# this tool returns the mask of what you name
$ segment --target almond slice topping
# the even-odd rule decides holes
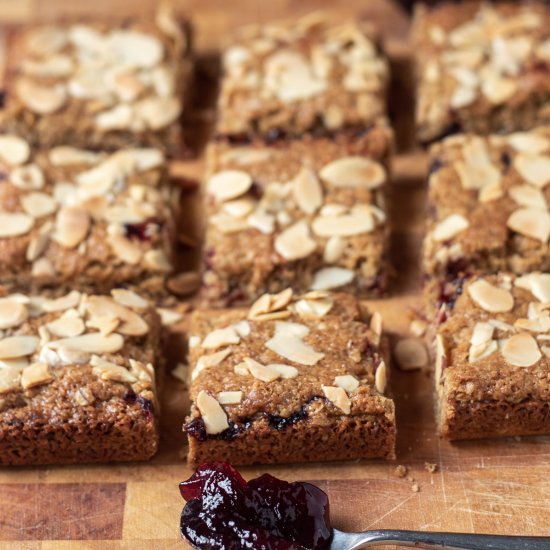
[[[308,299],[305,297],[295,303],[295,311],[301,316],[306,318],[310,317],[317,318],[322,317],[328,313],[333,306],[333,300],[329,297],[325,297],[317,299]]]
[[[39,166],[33,163],[16,167],[10,173],[9,177],[12,184],[18,188],[25,191],[34,190],[39,190],[43,188],[45,181],[43,172]]]
[[[511,337],[504,342],[501,349],[501,352],[505,360],[512,365],[522,367],[527,367],[535,364],[542,356],[536,341],[529,333],[519,333]]]
[[[67,248],[76,248],[86,237],[90,227],[90,215],[82,208],[65,206],[60,209],[57,216],[55,228],[51,236],[52,240]]]
[[[522,206],[535,208],[544,210],[548,210],[548,207],[545,196],[541,190],[535,187],[528,185],[523,185],[519,186],[514,186],[509,189],[509,195],[518,205]]]
[[[218,402],[223,405],[231,405],[240,404],[242,400],[243,395],[243,391],[225,391],[219,393],[217,397]]]
[[[545,245],[550,237],[550,213],[536,208],[520,208],[511,214],[507,221],[507,226],[512,230],[520,234],[540,241]]]
[[[101,360],[99,357],[95,356],[91,358],[97,357],[98,358],[91,363],[94,365],[92,370],[93,374],[102,380],[109,381],[113,381],[123,383],[129,383],[131,384],[137,382],[137,378],[126,368],[111,362]]]
[[[371,232],[375,227],[373,216],[368,210],[363,209],[359,209],[348,214],[337,216],[320,216],[315,218],[312,223],[312,229],[315,234],[324,237],[341,237],[352,236]]]
[[[211,354],[203,355],[199,358],[194,368],[191,373],[191,379],[195,380],[199,373],[206,368],[209,368],[221,364],[232,352],[231,348],[226,348]]]
[[[432,233],[433,239],[438,242],[446,241],[451,239],[461,232],[467,229],[470,225],[468,220],[460,214],[451,214],[436,225]]]
[[[305,365],[314,365],[320,361],[325,354],[316,352],[313,348],[304,342],[300,337],[285,331],[280,332],[276,331],[275,335],[269,340],[265,344],[267,348],[284,358],[297,363]]]
[[[87,353],[101,354],[108,353],[114,353],[121,350],[124,345],[124,339],[120,334],[114,333],[105,336],[100,333],[93,332],[69,338],[64,338],[50,342],[49,346],[54,349],[59,349],[64,348],[73,351],[79,351]]]
[[[250,373],[257,379],[267,383],[275,380],[281,377],[280,373],[276,370],[268,366],[263,365],[260,363],[249,357],[245,357],[244,362],[248,369]]]
[[[292,366],[278,363],[272,363],[267,365],[267,367],[278,372],[282,379],[292,379],[298,376],[299,372],[297,368]]]
[[[352,270],[338,267],[326,267],[328,268],[323,268],[315,273],[311,288],[313,290],[328,290],[346,285],[352,282],[356,274]]]
[[[38,114],[50,114],[60,109],[65,103],[67,98],[67,94],[64,86],[60,84],[52,86],[46,86],[40,85],[32,80],[25,78],[20,78],[16,84],[16,93],[20,100],[24,104],[32,111]]]
[[[305,220],[301,220],[284,230],[276,237],[274,245],[277,252],[285,259],[291,261],[305,258],[314,252],[316,248],[316,242],[310,236],[308,224]]]
[[[335,263],[341,258],[345,251],[347,245],[345,240],[341,237],[335,236],[331,236],[328,240],[325,245],[325,247],[323,255],[323,259],[326,263],[331,264]]]
[[[428,354],[425,346],[421,340],[417,338],[403,338],[398,341],[394,349],[395,358],[401,370],[413,370],[423,368],[428,365]]]
[[[520,132],[518,133],[510,134],[507,138],[508,143],[517,151],[519,152],[537,155],[546,151],[550,148],[550,141],[547,137],[531,132]]]
[[[21,384],[24,389],[29,389],[52,381],[53,377],[49,369],[49,366],[45,363],[34,363],[23,369],[21,376]]]
[[[10,336],[0,340],[0,359],[9,359],[23,357],[31,355],[37,350],[39,343],[39,338],[32,336]]]
[[[214,330],[205,336],[204,340],[202,342],[201,347],[208,349],[216,349],[220,347],[239,343],[241,338],[233,326],[229,326],[224,328]]]
[[[4,394],[20,388],[21,378],[21,373],[19,369],[15,368],[0,368],[0,394]]]
[[[322,388],[325,397],[345,414],[349,415],[351,411],[351,401],[346,392],[342,387],[334,386],[327,386],[323,385]]]
[[[384,394],[387,384],[387,368],[385,362],[381,361],[376,370],[375,375],[375,387],[379,393]]]
[[[57,204],[53,198],[48,194],[40,192],[32,192],[24,195],[21,199],[21,203],[23,210],[34,218],[38,218],[50,215],[57,209]]]
[[[345,390],[348,394],[353,392],[359,386],[359,382],[354,376],[347,374],[349,375],[344,375],[336,376],[334,380],[335,385]]]
[[[312,214],[322,205],[323,199],[323,191],[321,185],[315,173],[311,168],[303,167],[292,182],[292,188],[294,196],[298,205],[302,211],[308,214]]]
[[[28,316],[28,311],[25,305],[12,299],[6,298],[4,299],[0,299],[0,330],[19,326],[27,320]]]
[[[75,317],[63,316],[47,324],[48,331],[53,335],[59,338],[66,338],[78,336],[85,331],[85,325],[80,317]]]
[[[80,292],[73,290],[66,295],[59,298],[47,300],[41,305],[42,310],[46,312],[54,312],[63,311],[78,306],[80,302],[82,296]]]
[[[468,286],[468,292],[474,303],[486,311],[493,313],[503,312],[507,312],[512,310],[514,306],[514,299],[512,295],[508,290],[492,285],[484,279],[479,279]]]
[[[514,159],[514,167],[527,182],[539,188],[544,188],[550,181],[550,156],[546,156],[523,153],[519,153]]]
[[[130,290],[121,288],[119,289],[111,289],[111,295],[116,302],[122,305],[131,308],[140,310],[149,308],[149,301],[145,299],[136,293]]]
[[[27,234],[32,228],[34,224],[34,219],[33,217],[23,213],[14,213],[0,212],[0,238],[14,237]]]
[[[323,167],[319,173],[322,179],[335,187],[364,187],[368,189],[373,189],[379,187],[385,183],[386,179],[386,172],[382,165],[376,162],[366,158],[357,156],[349,156],[333,161]]]
[[[207,186],[208,192],[214,196],[218,202],[222,202],[239,197],[248,192],[253,182],[252,177],[246,172],[238,170],[224,170],[213,175],[208,182]]]
[[[229,425],[227,415],[217,400],[206,392],[204,391],[200,391],[197,397],[196,402],[197,407],[202,417],[207,434],[214,435],[222,432],[229,428]]]
[[[532,273],[521,277],[517,277],[515,281],[516,286],[530,291],[540,302],[545,303],[550,302],[550,274],[546,273]]]
[[[84,303],[85,310],[93,317],[100,317],[109,314],[120,319],[121,323],[117,328],[118,332],[124,335],[141,336],[147,333],[149,329],[147,323],[143,320],[141,316],[124,306],[105,296],[99,296],[88,296]]]
[[[142,258],[143,254],[139,246],[123,236],[114,234],[114,235],[107,235],[107,241],[114,253],[121,261],[130,265],[135,265],[139,263]]]
[[[30,153],[30,147],[28,143],[18,136],[6,134],[7,135],[0,135],[0,156],[4,162],[12,166],[16,166],[24,164],[29,159]]]

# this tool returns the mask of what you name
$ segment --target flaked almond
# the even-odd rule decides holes
[[[20,303],[13,299],[7,298],[3,299],[0,299],[0,330],[11,328],[19,326],[27,320],[28,316],[28,312],[27,308],[24,304]]]
[[[270,369],[274,370],[279,373],[281,379],[292,379],[298,376],[299,372],[297,368],[289,365],[277,363],[272,363],[267,365]]]
[[[484,96],[489,99],[489,101],[495,105],[502,104],[515,94],[518,89],[518,81],[515,79],[486,74],[481,82],[481,89]]]
[[[160,249],[151,249],[146,252],[143,256],[143,262],[146,267],[154,271],[162,272],[166,273],[172,271],[173,267],[168,257],[164,251]]]
[[[243,396],[243,391],[224,391],[217,394],[217,398],[218,402],[223,405],[233,405],[240,404],[242,400]]]
[[[39,338],[32,336],[8,336],[0,340],[0,359],[9,359],[23,357],[31,355],[37,350],[39,342]]]
[[[281,232],[275,239],[274,247],[278,254],[287,260],[292,261],[304,258],[308,256],[314,252],[316,248],[316,242],[310,236],[309,226],[305,220],[301,220]]]
[[[472,345],[486,344],[488,342],[492,340],[495,327],[490,323],[486,322],[477,322],[474,327],[470,341]]]
[[[139,263],[142,258],[143,254],[139,246],[123,235],[107,235],[107,241],[114,253],[121,261],[130,265],[135,265]]]
[[[38,279],[41,278],[47,279],[56,275],[56,271],[51,261],[47,258],[39,258],[34,260],[31,268],[31,273],[33,277]]]
[[[34,220],[33,217],[23,213],[16,213],[0,212],[0,238],[3,238],[19,236],[27,234],[32,228],[34,224]]]
[[[520,208],[511,214],[507,221],[507,226],[512,230],[520,234],[540,241],[545,245],[550,237],[550,213],[536,208]]]
[[[342,387],[336,386],[327,386],[323,385],[322,388],[325,397],[345,414],[349,415],[351,411],[351,401],[346,392]]]
[[[265,344],[267,348],[284,358],[297,363],[305,365],[315,365],[324,357],[323,353],[316,352],[311,346],[307,344],[299,337],[293,334],[289,334],[281,332],[276,332],[274,336],[269,340]]]
[[[515,281],[515,285],[520,288],[530,291],[540,302],[545,303],[550,302],[550,274],[546,273],[532,273],[521,277],[517,277]]]
[[[446,241],[451,239],[469,227],[469,222],[465,217],[460,214],[452,214],[437,224],[432,232],[432,236],[435,241],[440,242]]]
[[[161,324],[164,326],[169,326],[179,322],[183,319],[183,315],[179,312],[172,309],[164,308],[155,308],[161,320]]]
[[[90,228],[90,216],[84,208],[77,207],[63,206],[59,211],[57,215],[55,228],[51,236],[52,240],[67,248],[76,248],[86,237]]]
[[[276,370],[262,364],[249,357],[245,357],[244,362],[247,367],[249,372],[257,379],[268,383],[280,378],[280,373]]]
[[[511,293],[507,290],[493,285],[484,279],[478,279],[468,286],[468,293],[474,303],[486,311],[493,313],[503,312],[507,312],[512,310],[514,306],[514,299]]]
[[[93,332],[69,338],[64,338],[50,342],[49,346],[54,349],[65,348],[69,350],[80,351],[86,353],[92,353],[100,355],[107,353],[114,353],[120,351],[124,345],[124,339],[120,334],[114,333],[107,336]]]
[[[398,341],[394,349],[395,358],[401,370],[413,370],[423,368],[428,365],[428,354],[425,346],[421,340],[417,338],[403,338]]]
[[[387,368],[385,363],[382,359],[376,369],[375,376],[375,387],[379,393],[384,394],[387,384]]]
[[[195,380],[199,373],[203,370],[221,364],[232,352],[230,348],[226,348],[211,354],[203,355],[199,358],[191,374],[191,379]]]
[[[214,330],[207,334],[203,340],[201,346],[206,349],[217,349],[217,348],[233,344],[238,344],[240,341],[240,336],[232,325],[224,328]]]
[[[45,183],[43,171],[37,164],[32,163],[26,165],[15,167],[10,173],[10,182],[15,186],[25,191],[38,190],[42,189]]]
[[[355,276],[355,274],[353,270],[337,267],[330,267],[326,268],[323,268],[315,273],[311,287],[312,290],[326,290],[343,286],[352,282]]]
[[[149,306],[149,301],[145,299],[133,291],[126,289],[111,289],[111,295],[116,302],[122,305],[130,308],[139,310],[143,309],[147,309]]]
[[[301,316],[307,318],[311,317],[316,318],[323,317],[332,309],[334,302],[329,296],[317,299],[311,299],[303,298],[295,303],[295,311]]]
[[[373,189],[379,187],[385,183],[386,179],[386,172],[382,165],[376,162],[366,158],[357,156],[349,156],[333,161],[323,167],[320,171],[321,178],[326,182],[335,187],[364,187],[368,189]]]
[[[125,67],[135,67],[150,68],[161,62],[163,55],[163,47],[161,42],[155,36],[138,31],[129,29],[118,29],[110,32],[106,39],[105,47],[113,58],[116,64]]]
[[[233,217],[238,218],[244,218],[253,212],[256,202],[250,198],[240,198],[242,199],[229,200],[223,204],[223,211]]]
[[[321,205],[323,201],[323,192],[320,181],[314,171],[308,167],[303,167],[292,182],[292,190],[297,203],[301,210],[308,214],[314,213]]]
[[[533,155],[537,155],[546,151],[550,148],[550,140],[545,136],[532,132],[518,132],[507,136],[507,141],[516,151]]]
[[[65,295],[59,298],[47,300],[43,303],[41,307],[43,311],[48,312],[56,312],[63,311],[68,309],[77,307],[79,304],[82,296],[80,292],[74,290]]]
[[[117,328],[118,333],[125,335],[141,336],[147,333],[149,329],[147,324],[142,317],[130,309],[105,296],[99,296],[95,295],[87,297],[84,303],[84,307],[91,317],[96,317],[103,316],[107,314],[111,315],[120,319],[121,323]]]
[[[359,387],[359,382],[354,376],[347,374],[349,375],[344,375],[336,376],[334,380],[335,385],[345,390],[349,394]]]
[[[374,220],[372,214],[367,210],[361,208],[356,210],[352,210],[350,214],[346,214],[338,216],[320,216],[315,218],[312,223],[312,230],[316,235],[324,237],[348,237],[370,232],[375,228]]]
[[[40,192],[32,192],[24,195],[21,199],[21,204],[24,211],[34,218],[39,218],[50,215],[56,211],[57,205],[54,199],[50,195]]]
[[[293,291],[290,287],[278,293],[270,295],[270,307],[271,311],[279,310],[284,308],[291,302],[293,295]]]
[[[227,416],[220,404],[216,399],[204,391],[200,391],[197,397],[196,402],[197,407],[202,417],[207,434],[214,435],[222,432],[229,428]]]
[[[222,202],[236,198],[248,192],[252,184],[252,177],[246,172],[239,170],[224,170],[213,175],[208,182],[207,186],[208,192],[214,196],[218,201]]]
[[[472,104],[476,99],[478,95],[477,89],[474,87],[459,85],[454,91],[450,99],[450,106],[455,109],[459,109],[467,106]]]
[[[545,196],[541,190],[530,185],[521,185],[519,186],[514,186],[509,189],[509,195],[518,205],[530,208],[535,208],[544,210],[548,210],[548,207]]]
[[[112,108],[101,112],[96,115],[94,119],[95,126],[101,130],[124,130],[130,127],[135,115],[134,111],[130,105],[126,104],[119,104]],[[96,92],[80,91],[76,93],[74,86],[71,90],[76,97],[86,97],[95,96]],[[82,85],[78,85],[78,90],[81,90]]]
[[[167,126],[177,120],[182,111],[182,105],[180,99],[172,96],[168,97],[153,96],[142,99],[134,104],[134,113],[145,123],[147,127],[153,130],[158,130]]]
[[[21,382],[21,371],[16,368],[0,368],[0,394],[3,394],[11,392],[20,388]]]
[[[49,370],[49,366],[45,363],[34,363],[23,369],[21,376],[21,384],[24,389],[28,389],[48,383],[53,381],[53,376]]]
[[[275,218],[273,215],[263,211],[260,209],[258,209],[248,217],[246,221],[248,225],[256,229],[265,234],[270,234],[274,232],[275,228]]]
[[[512,365],[522,367],[527,367],[535,364],[542,356],[536,341],[530,334],[524,332],[512,336],[504,342],[501,348],[501,352],[505,360]]]
[[[94,328],[98,330],[102,335],[106,336],[112,333],[116,330],[120,323],[120,319],[112,314],[106,314],[93,317],[86,322],[86,326],[89,328]]]
[[[372,315],[370,321],[369,326],[374,336],[373,343],[378,346],[380,343],[383,327],[383,318],[379,312],[375,311]]]
[[[4,135],[0,135],[0,158],[6,163],[12,166],[18,166],[24,164],[29,159],[30,153],[30,146],[25,140],[15,135],[6,134]]]
[[[546,156],[527,153],[520,153],[514,157],[513,165],[520,175],[529,183],[539,188],[544,188],[550,181],[550,156]]]
[[[39,84],[33,80],[25,78],[20,78],[17,82],[15,87],[16,93],[21,102],[32,111],[40,115],[49,114],[59,110],[65,103],[67,98],[67,94],[64,86],[60,84],[49,86]]]
[[[101,154],[99,153],[67,146],[59,146],[49,149],[48,158],[52,165],[57,166],[80,165],[92,165],[97,163],[101,158]]]
[[[93,367],[92,371],[94,375],[103,380],[108,381],[112,381],[131,384],[136,382],[137,378],[125,367],[107,361],[99,360]]]
[[[62,338],[78,336],[84,332],[85,328],[84,323],[80,317],[70,317],[64,316],[47,324],[47,328],[52,335]]]
[[[498,199],[503,196],[503,189],[500,182],[487,185],[480,189],[478,196],[478,198],[481,203],[485,203],[493,201]]]
[[[330,264],[335,263],[341,258],[345,251],[346,247],[346,241],[341,237],[337,236],[333,236],[328,239],[325,245],[323,256],[324,261]]]

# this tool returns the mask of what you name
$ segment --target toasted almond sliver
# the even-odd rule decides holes
[[[204,391],[200,391],[197,397],[196,402],[197,407],[201,414],[203,422],[204,422],[207,434],[214,435],[222,432],[229,428],[227,416],[220,404],[216,399]]]
[[[22,103],[32,111],[38,114],[50,114],[60,109],[66,101],[67,95],[65,88],[62,84],[58,84],[51,86],[44,86],[39,84],[33,80],[26,78],[20,78],[16,84],[16,93]]]
[[[97,163],[102,156],[98,153],[68,146],[58,146],[49,150],[48,156],[49,160],[54,166],[81,165],[92,165]]]
[[[333,306],[333,300],[329,297],[325,298],[317,299],[301,299],[295,303],[295,311],[301,316],[306,318],[311,317],[317,318],[322,317],[328,313]]]
[[[21,376],[21,384],[24,389],[29,389],[52,381],[53,377],[47,364],[43,363],[34,363],[23,369]]]
[[[292,379],[298,376],[299,372],[297,368],[289,365],[277,363],[269,363],[267,367],[278,372],[282,379]]]
[[[513,162],[514,167],[527,182],[541,189],[545,187],[550,181],[550,156],[535,155],[528,153],[521,153],[516,155]]]
[[[432,233],[433,239],[438,242],[446,241],[451,239],[469,227],[469,221],[463,216],[459,214],[452,214],[440,222],[436,225]]]
[[[291,300],[293,295],[293,291],[290,287],[276,294],[271,295],[271,299],[270,310],[273,311],[279,310],[285,308],[289,304]]]
[[[32,336],[8,336],[0,340],[0,359],[9,359],[23,357],[31,355],[37,350],[39,343],[39,338]]]
[[[123,262],[132,265],[136,265],[142,259],[142,252],[139,246],[121,235],[107,235],[107,241],[111,247],[115,255]]]
[[[412,370],[426,367],[428,363],[428,354],[425,346],[421,340],[417,338],[404,338],[398,341],[394,349],[394,353],[397,363],[402,370]]]
[[[292,182],[292,188],[294,196],[299,207],[307,214],[313,214],[321,205],[323,201],[323,191],[321,185],[315,173],[311,168],[303,167]]]
[[[547,243],[550,237],[550,213],[536,208],[522,208],[513,212],[507,220],[508,227],[519,234],[541,241],[544,245]]]
[[[91,363],[94,365],[92,371],[94,375],[103,380],[110,381],[114,381],[124,383],[133,383],[137,382],[137,378],[125,367],[111,362],[101,360],[99,357]]]
[[[316,248],[316,242],[310,236],[308,224],[304,219],[285,229],[276,237],[274,245],[277,252],[285,259],[291,261],[305,258],[314,252]]]
[[[320,361],[325,354],[316,352],[313,348],[304,342],[300,337],[290,334],[279,332],[274,335],[271,339],[266,342],[265,346],[272,351],[284,358],[297,363],[305,365],[314,365]]]
[[[95,328],[99,330],[102,335],[106,336],[110,334],[116,330],[120,323],[120,319],[115,316],[111,314],[102,315],[93,317],[86,322],[86,326],[89,328]]]
[[[49,312],[57,312],[66,310],[72,308],[77,307],[79,304],[82,296],[81,293],[75,290],[72,290],[66,295],[59,298],[44,301],[41,307],[44,311]]]
[[[114,333],[105,336],[98,332],[88,333],[78,336],[70,338],[64,338],[50,342],[48,345],[54,349],[65,348],[69,350],[80,351],[87,353],[101,354],[108,353],[114,353],[121,350],[124,345],[124,339],[120,334]]]
[[[253,182],[251,176],[246,172],[238,170],[224,170],[213,175],[208,182],[207,186],[208,192],[214,196],[218,201],[222,202],[239,197],[248,192]]]
[[[494,339],[489,341],[477,344],[473,344],[470,346],[468,358],[469,363],[473,363],[477,362],[486,357],[490,356],[498,350],[498,344]]]
[[[547,151],[550,147],[550,140],[545,136],[537,134],[533,132],[518,132],[507,136],[507,141],[516,151],[524,153],[535,154],[539,154]]]
[[[537,208],[545,210],[548,209],[545,196],[541,190],[531,185],[523,185],[519,186],[514,186],[509,189],[509,195],[518,205],[528,207]]]
[[[450,106],[455,109],[459,109],[467,106],[471,104],[476,100],[477,96],[477,89],[460,85],[454,91],[450,99]]]
[[[527,367],[535,364],[542,356],[536,341],[529,333],[520,333],[512,336],[504,342],[501,348],[501,352],[505,360],[512,365],[522,367]]]
[[[242,400],[243,395],[243,391],[223,391],[218,394],[217,399],[220,404],[225,405],[231,405],[240,404]]]
[[[379,187],[385,183],[386,179],[386,172],[382,165],[376,162],[366,158],[357,156],[349,156],[333,161],[323,167],[320,171],[320,177],[334,187],[365,187],[368,189],[373,189]]]
[[[12,299],[6,298],[4,299],[0,299],[0,330],[16,327],[20,325],[26,321],[28,317],[28,313],[27,306]]]
[[[330,237],[325,245],[323,256],[324,261],[329,264],[335,263],[341,258],[345,251],[347,245],[345,239],[338,236],[334,236]]]
[[[508,290],[492,285],[484,279],[479,279],[468,285],[468,292],[474,303],[486,311],[493,313],[503,312],[507,312],[512,310],[514,306],[514,299],[512,295]]]
[[[168,257],[164,251],[159,249],[153,249],[146,252],[143,257],[143,262],[145,266],[152,270],[162,272],[170,272],[173,267]]]
[[[156,308],[156,310],[159,315],[161,319],[161,324],[164,326],[170,326],[177,323],[183,319],[183,314],[177,311],[171,309],[165,308]]]
[[[30,153],[30,147],[27,141],[15,135],[6,134],[4,135],[0,135],[0,156],[4,162],[12,166],[17,166],[25,163],[29,159]]]
[[[347,374],[349,375],[344,375],[336,376],[334,381],[335,385],[343,389],[349,394],[359,387],[359,382],[354,376]]]
[[[90,216],[83,208],[77,207],[71,207],[65,206],[60,209],[57,216],[55,228],[51,236],[52,240],[67,248],[76,248],[86,237],[90,227]]]
[[[85,310],[93,317],[100,317],[108,314],[118,318],[122,322],[117,328],[118,332],[125,335],[141,336],[147,333],[149,328],[146,322],[140,315],[128,308],[116,302],[112,299],[106,296],[101,296],[95,295],[87,297],[84,303]]]
[[[493,337],[495,327],[491,323],[481,322],[477,322],[474,327],[470,341],[471,345],[476,345],[485,344],[489,342]]]
[[[387,368],[385,362],[382,360],[376,369],[375,376],[375,387],[379,393],[384,394],[387,384]]]
[[[238,344],[241,338],[233,326],[223,328],[214,330],[206,335],[202,342],[201,347],[208,349],[217,349],[217,348],[233,344]]]
[[[202,370],[221,364],[232,352],[231,348],[226,348],[219,351],[213,353],[200,356],[194,368],[191,373],[191,379],[194,380]]]
[[[348,237],[371,232],[375,227],[373,216],[369,212],[363,211],[352,212],[352,213],[339,216],[320,216],[315,218],[312,223],[312,229],[315,234],[324,237]]]
[[[57,209],[57,204],[51,196],[45,193],[37,192],[25,194],[21,199],[21,203],[23,210],[34,218],[38,218],[50,215]]]
[[[149,301],[145,299],[136,293],[130,290],[124,289],[112,289],[111,294],[114,300],[120,304],[127,307],[140,310],[145,309],[149,307]]]
[[[351,411],[351,401],[346,392],[342,387],[334,386],[324,386],[323,384],[322,389],[324,394],[326,398],[347,415],[349,415]]]
[[[16,213],[0,212],[0,238],[13,237],[27,234],[32,228],[34,224],[34,219],[33,217],[23,213]]]
[[[19,389],[21,386],[21,373],[20,369],[8,367],[9,368],[0,368],[0,395]]]
[[[352,282],[355,276],[354,270],[336,267],[329,267],[327,268],[323,268],[315,273],[313,281],[311,285],[311,290],[327,290],[340,287],[348,284]]]
[[[531,292],[540,302],[545,303],[550,302],[550,273],[532,273],[521,277],[517,277],[515,281],[515,285],[521,288],[523,288]]]
[[[518,83],[516,79],[508,78],[488,76],[482,79],[481,85],[481,89],[483,93],[493,104],[498,105],[503,103],[513,95],[518,90]]]
[[[267,383],[275,380],[281,377],[281,374],[277,370],[272,368],[269,366],[262,365],[262,364],[249,357],[245,357],[244,362],[247,367],[249,372],[257,379]]]
[[[84,332],[85,328],[84,323],[80,317],[73,317],[63,316],[47,324],[48,331],[54,336],[61,338],[68,338],[78,336]]]

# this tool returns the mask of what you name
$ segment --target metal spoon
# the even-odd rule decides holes
[[[550,537],[512,536],[439,532],[424,532],[401,530],[389,530],[367,531],[360,533],[346,533],[333,528],[333,536],[329,550],[352,550],[381,545],[389,545],[406,546],[427,549],[436,549],[440,548],[474,550],[550,550]]]

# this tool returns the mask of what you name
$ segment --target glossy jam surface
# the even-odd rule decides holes
[[[331,534],[328,496],[314,485],[302,482],[289,483],[266,474],[247,482],[242,477],[231,465],[224,463],[202,464],[191,477],[180,484],[180,492],[187,502],[181,514],[181,535],[198,550],[215,549],[233,550],[242,549],[267,550],[321,550],[329,547]]]

